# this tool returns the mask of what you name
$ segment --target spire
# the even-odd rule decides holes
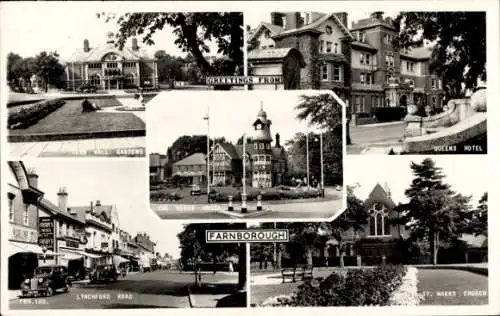
[[[264,111],[263,106],[263,101],[260,102],[261,106],[260,109],[257,115],[258,117],[267,118],[267,113]]]
[[[385,181],[384,186],[384,190],[389,197],[391,196],[391,192],[389,187],[387,181]]]

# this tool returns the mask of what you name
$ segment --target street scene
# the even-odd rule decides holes
[[[250,89],[311,89],[332,90],[347,103],[347,154],[487,154],[486,127],[486,15],[485,11],[427,12],[370,12],[359,10],[340,12],[270,12],[263,9],[244,13],[247,33],[248,73],[252,75],[274,75],[283,77],[283,85],[254,85]]]
[[[45,6],[35,5],[28,8],[14,4],[5,9],[10,13],[5,22],[9,24],[10,30],[6,35],[9,44],[7,63],[8,95],[7,101],[9,150],[12,158],[33,157],[117,156],[132,157],[142,157],[146,156],[145,143],[145,112],[147,103],[161,91],[180,90],[219,90],[244,89],[227,85],[211,86],[206,85],[206,76],[243,74],[243,16],[242,12],[184,13],[101,13],[91,10],[92,6],[77,10],[69,8],[62,17],[59,11]],[[46,24],[45,20],[56,20],[68,26],[63,28],[55,24]],[[29,19],[36,29],[21,22]]]
[[[342,100],[332,93],[311,91],[302,93],[290,91],[279,92],[232,92],[176,93],[160,94],[150,103],[148,113],[148,132],[150,207],[163,219],[233,219],[256,218],[294,219],[307,218],[330,218],[339,214],[344,204],[342,165],[343,144],[342,125]],[[186,111],[185,102],[189,103],[189,115]],[[276,105],[278,99],[281,105]]]
[[[251,295],[250,304],[255,307],[302,306],[332,306],[443,305],[488,305],[488,201],[487,184],[480,182],[488,171],[484,157],[463,157],[459,161],[449,156],[402,158],[393,157],[389,163],[381,156],[370,160],[372,168],[356,172],[360,163],[366,163],[366,157],[358,156],[349,159],[346,163],[347,180],[347,208],[341,215],[331,222],[313,223],[260,223],[259,228],[288,228],[290,232],[290,241],[286,243],[255,243],[250,246],[251,262]]]

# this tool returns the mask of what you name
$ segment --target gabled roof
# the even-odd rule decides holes
[[[335,22],[345,36],[351,39],[354,39],[351,33],[343,23],[339,19],[334,13],[329,13],[331,14],[326,14],[322,17],[309,24],[303,26],[299,28],[284,31],[279,34],[275,35],[274,38],[278,38],[290,35],[309,31],[322,33],[322,31],[315,29],[328,20],[331,19]]]
[[[97,216],[101,216],[103,213],[111,222],[111,214],[113,207],[112,205],[101,205],[97,206],[96,207],[95,202],[92,207],[92,211],[93,215]],[[76,217],[80,219],[85,219],[85,214],[91,212],[91,208],[89,204],[88,206],[73,206],[68,208],[77,213]]]
[[[306,65],[304,58],[300,51],[295,48],[269,48],[267,49],[254,49],[248,52],[247,57],[248,60],[257,60],[280,61],[286,57],[291,54],[295,55],[298,59],[301,67],[305,67]]]
[[[85,219],[84,217],[82,218],[78,216],[78,214],[73,215],[68,212],[67,210],[63,210],[56,205],[54,204],[50,201],[44,198],[40,201],[40,205],[44,208],[58,215],[60,215],[66,218],[74,220],[79,222],[83,224],[85,224]]]
[[[183,165],[203,165],[206,163],[205,156],[206,158],[205,154],[201,153],[195,153],[173,164],[174,165],[178,166]]]
[[[385,191],[379,183],[377,183],[369,195],[365,202],[365,206],[366,205],[376,202],[380,202],[384,204],[388,207],[392,209],[396,206],[395,202],[393,201],[388,192]]]
[[[233,159],[237,159],[241,158],[238,154],[234,146],[234,145],[227,143],[219,143],[216,145],[218,145],[223,148],[224,151]]]
[[[121,57],[126,60],[153,60],[155,59],[154,55],[150,51],[140,47],[136,51],[129,47],[124,47],[121,51],[111,43],[104,43],[92,48],[88,52],[84,52],[83,48],[80,48],[75,51],[75,53],[66,60],[66,63],[77,62],[96,62],[101,61],[103,57],[107,54],[111,53],[115,53]]]
[[[249,42],[253,40],[263,29],[266,29],[270,31],[271,35],[271,37],[281,33],[283,31],[283,27],[269,23],[265,22],[261,22],[253,31],[251,35],[248,39]]]

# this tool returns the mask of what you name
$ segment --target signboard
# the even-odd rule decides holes
[[[79,244],[81,244],[77,241],[71,240],[66,240],[66,242],[65,242],[67,247],[78,248],[79,248]]]
[[[39,230],[38,240],[38,244],[43,248],[52,251],[54,251],[54,222],[52,218],[50,217],[39,217],[38,232]]]
[[[264,76],[211,76],[206,78],[206,84],[209,85],[270,85],[275,84],[273,85],[283,84],[283,76],[269,75]]]
[[[235,243],[248,242],[252,243],[257,242],[289,242],[289,229],[249,229],[247,230],[206,230],[206,243]]]

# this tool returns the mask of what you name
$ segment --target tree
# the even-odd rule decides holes
[[[344,262],[345,246],[344,244],[346,233],[352,229],[355,242],[359,231],[364,231],[365,225],[367,225],[369,216],[368,212],[365,207],[363,202],[354,194],[354,186],[347,186],[347,205],[346,210],[331,223],[330,228],[330,235],[339,243],[340,257],[340,266],[344,268]]]
[[[36,74],[42,78],[45,92],[47,92],[48,84],[53,85],[59,88],[62,88],[64,83],[64,77],[65,70],[63,65],[59,63],[59,56],[56,52],[52,52],[48,53],[44,51],[39,54],[35,57],[36,70]]]
[[[11,87],[19,87],[19,83],[18,80],[21,76],[19,72],[21,63],[22,63],[23,59],[20,55],[10,52],[7,57],[7,79]]]
[[[324,245],[328,238],[327,232],[331,230],[330,223],[324,222],[305,222],[303,223],[297,222],[293,223],[289,223],[288,227],[287,227],[290,231],[290,240],[305,251],[306,261],[307,265],[313,265],[313,251],[320,245]]]
[[[488,194],[489,193],[485,192],[479,201],[477,208],[470,212],[467,217],[467,224],[465,225],[464,232],[467,233],[472,234],[476,236],[482,235],[488,237]]]
[[[118,44],[121,49],[129,37],[139,35],[143,35],[142,41],[148,45],[154,45],[152,37],[154,33],[162,30],[166,24],[174,28],[173,34],[176,36],[175,44],[185,52],[189,52],[204,74],[212,74],[214,69],[202,54],[209,52],[209,48],[206,43],[215,39],[218,47],[217,53],[223,54],[233,60],[234,66],[238,65],[242,68],[243,62],[243,14],[239,12],[204,12],[202,13],[127,13],[121,16],[116,20],[119,27],[118,34]],[[115,17],[100,13],[97,17],[104,16],[107,21]]]
[[[470,198],[456,193],[452,191],[449,185],[443,182],[444,176],[440,168],[436,166],[432,159],[428,158],[423,160],[420,164],[412,162],[410,166],[414,175],[411,185],[405,192],[409,202],[398,207],[400,212],[400,221],[405,223],[412,240],[428,243],[431,252],[434,266],[437,262],[437,258],[440,245],[442,241],[449,241],[457,238],[459,234],[460,219],[463,213],[467,211]]]
[[[401,12],[395,20],[395,25],[399,32],[399,45],[403,47],[413,47],[422,45],[424,40],[435,42],[431,57],[430,70],[442,75],[444,89],[448,99],[463,97],[466,89],[472,89],[476,87],[478,79],[486,80],[486,13],[479,11],[475,12],[471,11],[444,12]]]
[[[184,68],[185,63],[184,59],[178,57],[174,57],[166,54],[164,50],[160,50],[155,53],[155,57],[157,58],[158,78],[159,82],[168,82],[172,78],[178,81],[185,81],[187,77]]]
[[[244,288],[246,281],[246,253],[245,244],[217,243],[206,243],[206,238],[205,236],[206,230],[213,229],[217,230],[226,229],[241,229],[245,228],[245,223],[235,223],[231,224],[223,223],[209,223],[205,224],[191,224],[185,225],[183,231],[177,235],[180,243],[181,253],[181,261],[184,266],[188,266],[192,265],[195,271],[195,282],[198,286],[200,281],[197,271],[196,262],[208,262],[213,261],[215,257],[223,260],[231,256],[237,255],[239,259],[239,287]]]

